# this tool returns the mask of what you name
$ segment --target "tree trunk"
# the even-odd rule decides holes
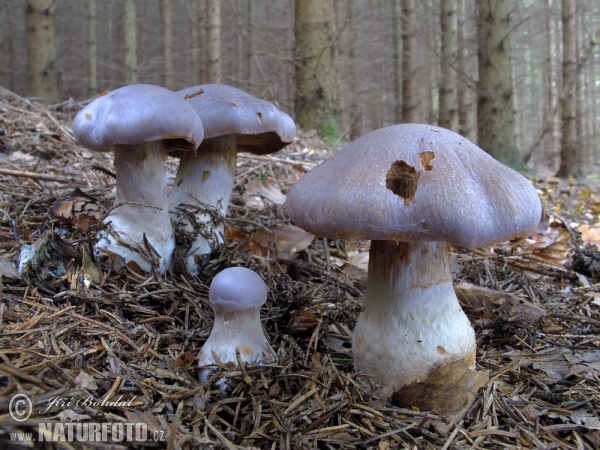
[[[462,76],[458,79],[457,94],[459,129],[460,134],[473,142],[477,142],[476,94],[473,89],[474,83],[473,81],[477,79],[477,71],[476,52],[472,51],[472,46],[475,39],[474,13],[475,7],[474,0],[458,0],[458,19],[457,23],[458,29],[459,66]]]
[[[57,103],[60,97],[59,88],[58,55],[55,20],[55,12],[56,2],[52,0],[27,0],[25,4],[27,52],[27,92],[29,96],[37,97],[48,103]]]
[[[221,83],[222,78],[221,61],[221,10],[220,0],[207,0],[207,12],[206,16],[207,20],[207,71],[205,83]]]
[[[441,5],[441,73],[439,97],[439,126],[449,129],[453,131],[458,131],[457,90],[457,79],[455,70],[453,66],[457,63],[458,44],[457,37],[457,0],[442,0]]]
[[[402,123],[402,5],[401,0],[395,0],[394,3],[394,58],[393,83],[395,95],[394,98],[395,103],[394,108],[394,123]]]
[[[561,115],[561,128],[562,132],[559,169],[556,175],[558,177],[577,177],[581,176],[581,171],[580,160],[578,162],[575,111],[575,90],[566,85],[574,70],[576,57],[574,4],[572,0],[562,0],[561,7],[563,48],[562,55],[562,67],[563,89]]]
[[[258,6],[256,0],[247,0],[248,28],[248,38],[247,36],[248,45],[247,74],[248,72],[247,87],[248,91],[253,86],[256,79],[256,64],[254,60],[256,56],[256,46],[255,37],[256,33],[255,28],[258,23]]]
[[[357,0],[349,0],[348,4],[349,12],[349,41],[348,59],[351,67],[349,88],[351,92],[351,101],[350,112],[351,116],[349,120],[350,124],[350,142],[361,136],[362,132],[363,109],[364,105],[361,101],[361,94],[359,89],[360,71],[360,65],[357,60],[357,52],[360,40],[359,41],[360,18],[357,12]]]
[[[511,66],[510,25],[510,0],[487,0],[478,3],[479,9],[478,19],[479,25],[479,46],[478,63],[479,75],[478,88],[479,92],[478,107],[478,145],[492,156],[501,162],[517,170],[527,170],[522,161],[515,143],[515,118],[513,108],[513,92]]]
[[[125,39],[125,84],[137,84],[137,43],[136,20],[136,5],[135,0],[124,0],[125,18],[125,29],[124,33]]]
[[[207,15],[208,5],[207,0],[198,0],[198,28],[199,32],[197,45],[199,46],[200,54],[199,68],[200,72],[199,77],[201,85],[202,84],[207,82],[208,62],[208,20]]]
[[[88,0],[88,40],[87,44],[88,64],[88,79],[87,94],[88,98],[94,97],[98,92],[97,60],[97,35],[96,0]]]
[[[199,6],[197,1],[193,1],[189,3],[189,15],[190,27],[189,27],[191,46],[191,59],[190,70],[191,72],[189,80],[190,81],[189,85],[193,85],[200,84],[200,54],[199,31],[199,23],[198,19],[199,17],[198,6]]]
[[[545,0],[545,19],[546,45],[546,70],[544,70],[546,86],[546,93],[544,105],[544,116],[547,117],[550,113],[558,97],[556,75],[555,71],[556,63],[556,34],[554,22],[552,15],[552,6],[553,0]],[[551,167],[550,161],[555,162],[557,155],[557,148],[556,143],[557,141],[555,121],[553,118],[548,124],[548,131],[546,151],[540,158],[536,158],[536,163],[538,159],[549,161],[545,163]]]
[[[402,122],[407,123],[413,123],[418,122],[418,107],[417,96],[418,90],[416,69],[417,71],[417,57],[416,53],[417,49],[416,33],[414,23],[416,19],[414,15],[414,0],[402,0],[402,22],[401,20],[402,33]]]
[[[169,89],[174,89],[175,85],[175,75],[174,71],[173,54],[174,49],[172,43],[172,37],[173,33],[172,26],[173,25],[172,18],[171,0],[160,0],[160,8],[162,19],[162,49],[164,65],[163,68],[163,86]]]
[[[303,129],[316,129],[320,135],[335,140],[339,135],[339,118],[340,114],[335,70],[333,40],[333,6],[331,0],[295,0],[296,74],[297,99],[296,106],[296,120]]]

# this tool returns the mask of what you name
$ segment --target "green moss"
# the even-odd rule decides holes
[[[340,132],[339,125],[334,122],[330,121],[320,125],[317,130],[319,136],[328,142],[332,144],[337,142],[340,136]]]

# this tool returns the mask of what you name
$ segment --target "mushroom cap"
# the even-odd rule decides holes
[[[135,145],[158,140],[184,140],[191,144],[189,149],[196,149],[205,135],[201,121],[192,108],[175,93],[163,87],[146,84],[136,84],[122,87],[95,99],[80,111],[76,116],[73,123],[73,131],[78,142],[85,147],[94,151],[103,152],[112,151],[115,145]]]
[[[227,85],[217,84],[204,84],[177,91],[177,94],[186,99],[201,119],[204,126],[206,138],[214,138],[226,135],[237,135],[237,151],[262,155],[277,152],[292,142],[296,134],[295,124],[291,117],[267,101],[258,99],[239,89]]]
[[[330,238],[408,241],[444,241],[461,246],[471,248],[528,235],[539,223],[542,211],[540,199],[531,181],[497,161],[471,142],[454,132],[435,126],[419,124],[404,124],[386,127],[369,133],[347,145],[320,166],[310,171],[294,184],[287,195],[286,208],[288,215],[295,224],[310,232]]]
[[[265,284],[261,277],[255,272],[249,269],[242,267],[231,267],[225,269],[217,274],[212,280],[209,291],[209,301],[213,309],[223,311],[233,311],[259,307],[264,304],[267,298],[267,289]]]

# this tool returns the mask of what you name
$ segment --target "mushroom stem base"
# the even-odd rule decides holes
[[[215,310],[214,324],[210,335],[198,354],[199,377],[200,383],[205,383],[216,368],[202,367],[216,363],[213,353],[218,357],[221,364],[230,362],[237,363],[236,348],[239,353],[241,360],[249,364],[268,363],[275,359],[275,354],[268,341],[267,337],[260,320],[260,307],[226,312]]]
[[[161,142],[152,142],[147,144],[131,146],[120,145],[115,147],[114,165],[117,176],[117,187],[113,209],[103,222],[105,228],[98,233],[98,238],[95,248],[99,256],[106,256],[115,261],[117,267],[133,262],[137,264],[142,271],[151,272],[154,265],[161,273],[170,267],[175,243],[167,205],[167,192],[165,162],[165,154]]]
[[[173,219],[177,237],[177,246],[183,250],[188,268],[192,274],[197,275],[202,264],[203,260],[209,256],[217,245],[223,243],[223,226],[222,219],[226,214],[232,190],[237,156],[235,135],[204,140],[196,152],[185,152],[181,160],[174,185],[169,195],[169,210]],[[190,238],[184,239],[184,235]]]
[[[373,375],[377,381],[396,390],[409,383],[426,380],[431,373],[447,363],[458,360],[465,360],[470,370],[475,368],[475,336],[469,321],[460,306],[454,292],[451,278],[449,244],[436,242],[413,243],[385,241],[371,241],[367,286],[364,298],[364,310],[359,317],[354,331],[353,348],[356,370]]]

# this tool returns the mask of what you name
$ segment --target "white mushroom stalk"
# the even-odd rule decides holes
[[[130,146],[120,145],[115,146],[114,166],[118,176],[114,207],[103,222],[104,226],[98,235],[96,250],[99,254],[113,258],[118,269],[124,263],[135,262],[142,271],[150,272],[155,265],[160,273],[170,266],[175,243],[167,203],[167,193],[165,163],[165,153],[159,140],[158,142]]]
[[[353,339],[353,350],[356,369],[366,373],[376,373],[380,383],[397,389],[414,381],[425,381],[430,373],[446,363],[462,359],[466,361],[470,369],[475,369],[475,334],[455,295],[451,276],[449,244],[444,242],[399,242],[375,240],[371,242],[367,287],[363,301],[364,309],[356,324]]]
[[[169,208],[177,231],[186,233],[192,236],[184,255],[188,268],[193,275],[197,274],[205,261],[216,246],[224,242],[223,235],[224,228],[223,219],[226,215],[233,186],[237,154],[235,136],[224,136],[205,140],[196,152],[185,152],[181,159],[174,185],[169,196]]]
[[[214,313],[214,321],[213,328],[209,337],[203,346],[198,356],[199,378],[202,383],[206,382],[215,369],[214,365],[218,362],[223,363],[237,363],[238,359],[236,353],[238,352],[242,361],[253,364],[262,363],[269,363],[275,359],[275,354],[270,345],[260,320],[260,309],[267,299],[267,289],[261,277],[250,269],[239,267],[233,267],[224,270],[216,275],[211,284],[209,294],[209,301]],[[225,387],[223,383],[219,383],[221,387]]]

